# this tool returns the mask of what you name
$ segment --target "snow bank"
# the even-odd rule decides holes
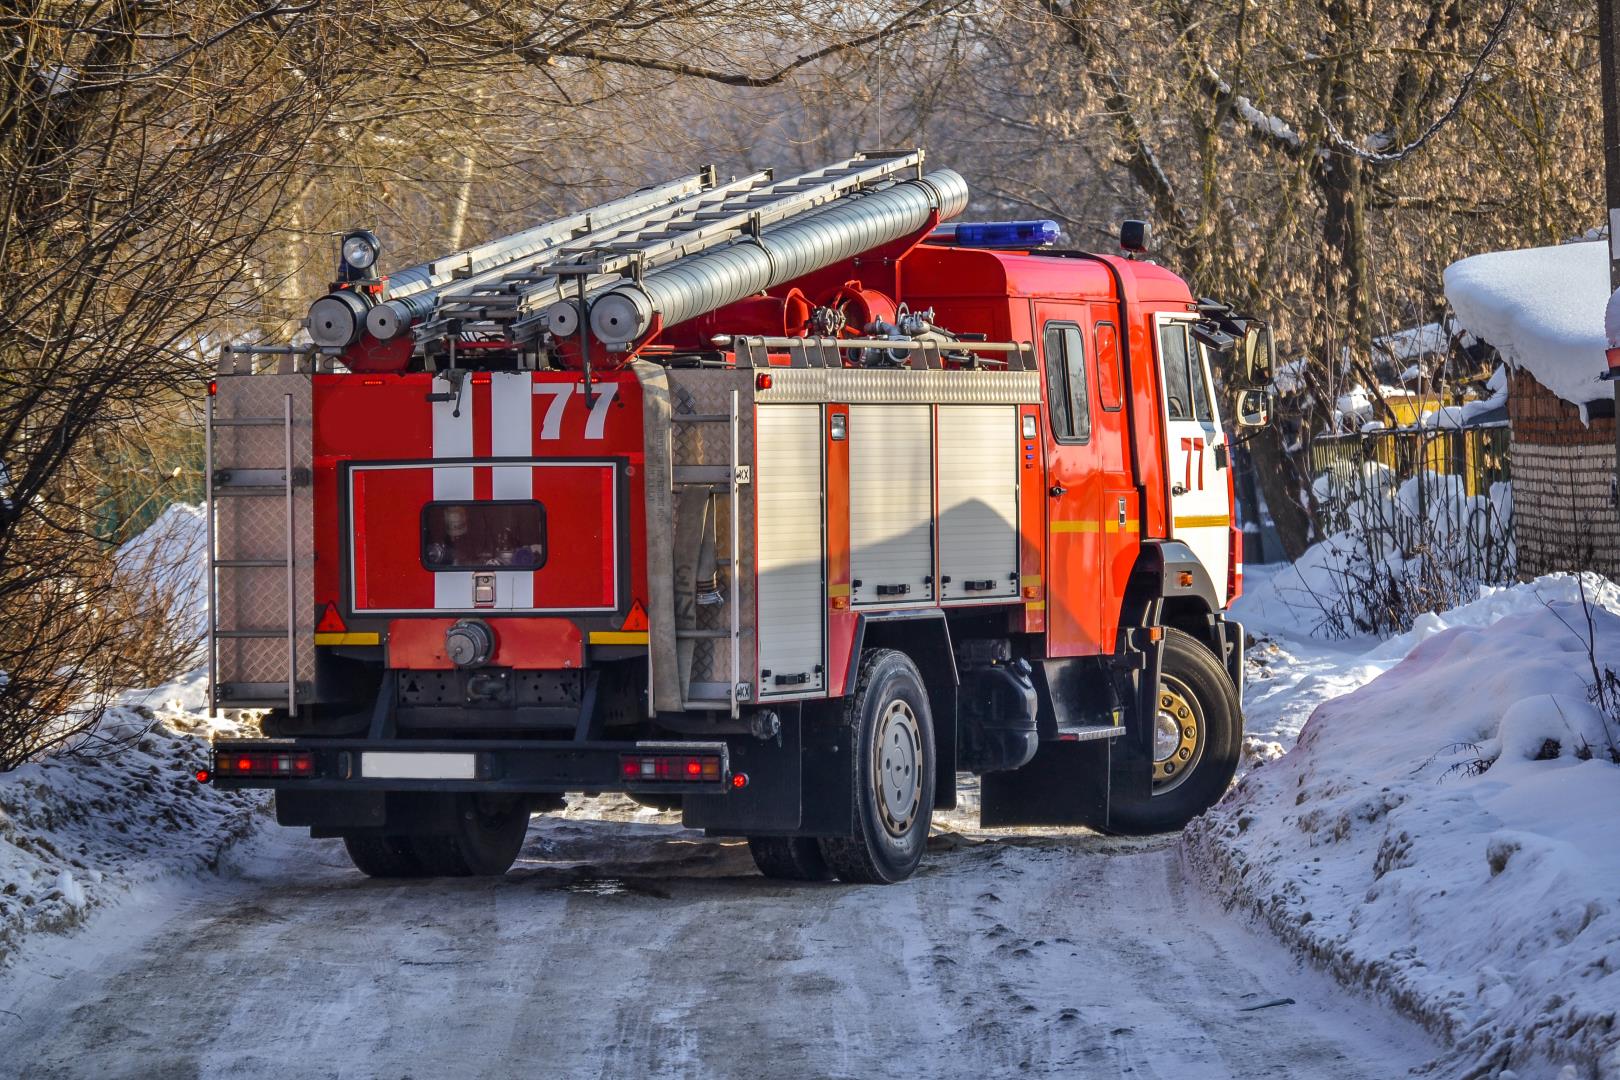
[[[1543,385],[1563,399],[1579,405],[1610,397],[1613,390],[1598,377],[1606,371],[1604,313],[1610,294],[1607,242],[1598,241],[1477,255],[1452,264],[1444,271],[1444,290],[1461,326],[1492,345],[1511,365],[1528,371]]]
[[[1565,1077],[1620,1077],[1620,850],[1612,826],[1620,816],[1620,769],[1609,757],[1620,728],[1592,706],[1580,579],[1559,575],[1497,591],[1455,611],[1422,619],[1412,631],[1331,666],[1349,682],[1365,675],[1365,685],[1317,706],[1290,753],[1249,773],[1219,806],[1190,826],[1183,841],[1188,857],[1227,900],[1255,913],[1281,936],[1346,982],[1383,996],[1452,1042],[1472,1077],[1570,1063]],[[1620,668],[1620,587],[1588,577],[1599,665]]]
[[[79,925],[88,913],[144,881],[211,868],[223,850],[252,829],[269,803],[262,792],[228,792],[194,783],[193,772],[206,765],[209,735],[247,733],[232,722],[204,719],[204,680],[194,675],[158,690],[128,695],[123,704],[110,711],[94,742],[76,754],[60,754],[0,775],[0,968],[30,932],[63,932]]]
[[[177,503],[167,507],[150,526],[117,550],[116,557],[119,568],[124,574],[143,579],[172,611],[185,614],[192,619],[196,633],[200,638],[206,631],[206,527],[203,506]]]

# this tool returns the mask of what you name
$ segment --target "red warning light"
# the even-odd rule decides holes
[[[756,380],[756,387],[760,390],[769,390],[772,386],[773,380],[771,374],[762,372],[757,375]]]
[[[746,787],[749,783],[749,779],[746,773],[738,772],[732,776],[731,784],[734,789],[740,790]]]
[[[195,774],[196,782],[200,784],[207,784],[212,776],[207,769],[198,769]]]
[[[209,379],[207,386],[207,392],[209,397],[217,396],[218,385],[217,380]]]

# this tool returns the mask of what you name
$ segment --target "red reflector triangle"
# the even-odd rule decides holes
[[[647,613],[638,599],[633,605],[621,627],[621,631],[644,632],[649,629]]]
[[[325,606],[324,611],[316,626],[317,632],[330,633],[343,633],[347,631],[346,625],[339,614],[335,604],[329,604]]]

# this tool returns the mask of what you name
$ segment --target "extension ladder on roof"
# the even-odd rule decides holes
[[[650,191],[646,197],[656,205],[595,228],[590,210],[559,223],[574,222],[571,236],[442,290],[434,314],[415,329],[418,341],[441,336],[452,330],[504,333],[515,342],[530,339],[543,329],[546,309],[558,301],[660,267],[681,258],[726,244],[885,180],[921,174],[921,151],[869,152],[780,181],[768,170],[717,185],[712,171]],[[672,193],[690,186],[695,178],[702,190],[668,201]]]

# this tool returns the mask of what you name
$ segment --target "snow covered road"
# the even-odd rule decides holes
[[[338,845],[276,831],[247,842],[221,877],[189,877],[145,888],[74,937],[38,936],[0,980],[0,1074],[34,1077],[229,1076],[457,1077],[464,1076],[985,1076],[1389,1078],[1437,1055],[1427,1037],[1301,966],[1279,945],[1223,914],[1183,868],[1174,841],[1120,842],[1077,830],[1022,837],[946,830],[915,880],[897,887],[785,886],[756,876],[745,849],[603,801],[573,812],[636,818],[537,817],[520,865],[501,881],[371,882],[350,869]]]

